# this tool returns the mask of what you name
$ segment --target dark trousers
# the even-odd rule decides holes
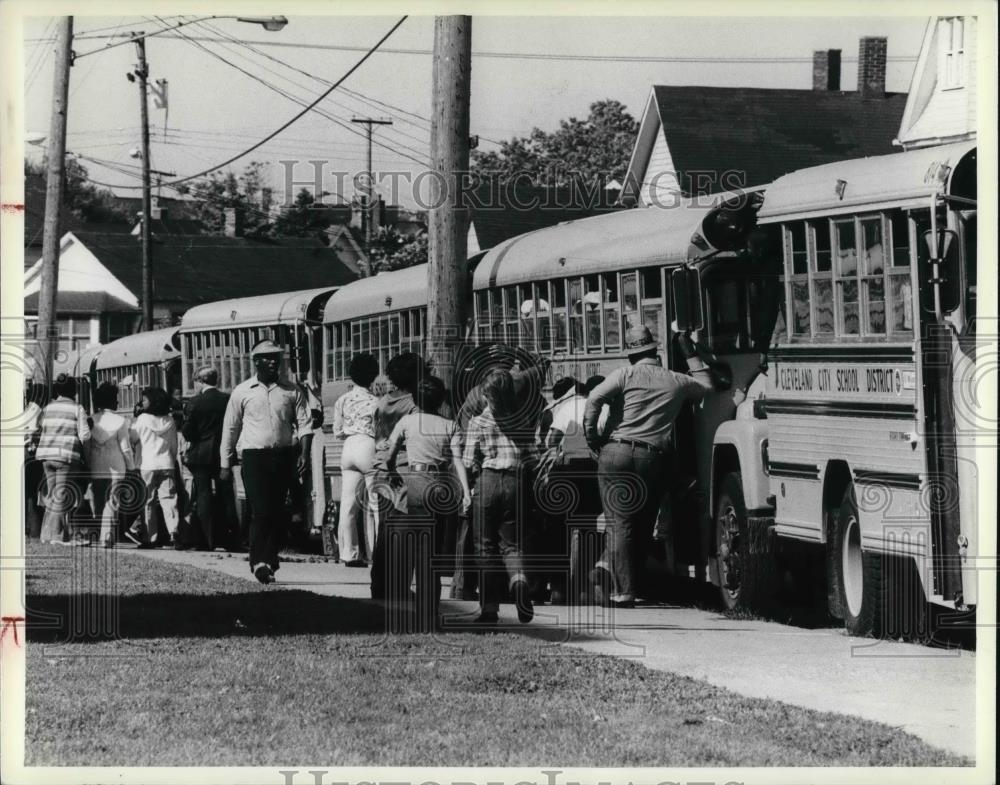
[[[223,481],[219,477],[219,469],[205,466],[191,466],[192,482],[192,493],[194,508],[201,530],[202,543],[209,551],[220,545],[229,549],[234,549],[241,545],[233,484],[231,479]]]
[[[274,571],[279,567],[278,554],[283,544],[286,525],[285,504],[291,485],[296,479],[296,467],[299,447],[268,449],[245,449],[242,454],[242,477],[250,512],[249,539],[249,563],[251,571],[259,564],[268,564]]]
[[[403,514],[396,511],[391,512],[385,527],[387,581],[385,585],[385,596],[391,599],[408,596],[411,578],[415,578],[415,631],[424,632],[432,630],[436,621],[441,588],[439,560],[443,552],[443,541],[451,521],[461,508],[461,493],[455,478],[448,472],[416,472],[404,469],[400,471],[407,488],[407,512]]]
[[[39,538],[43,511],[38,502],[39,493],[43,488],[44,472],[42,462],[35,459],[25,451],[24,473],[25,491],[25,533],[27,537],[34,539]]]
[[[553,591],[558,591],[575,600],[584,587],[579,584],[579,577],[586,574],[592,565],[576,564],[573,560],[582,561],[585,557],[579,546],[579,535],[575,538],[578,545],[575,552],[571,550],[575,530],[590,532],[596,528],[596,519],[601,510],[601,498],[597,482],[597,463],[590,459],[575,459],[553,467],[548,476],[548,482],[537,488],[535,502],[541,515],[541,527],[532,540],[534,545],[528,554],[532,562],[538,564],[537,579],[541,584],[550,583]],[[570,577],[574,578],[574,585],[567,595],[567,584]]]
[[[656,517],[667,479],[669,461],[667,455],[639,447],[611,442],[602,447],[598,464],[598,478],[606,525],[606,550],[615,584],[614,600],[635,599],[636,581],[647,551]]]
[[[508,588],[516,582],[527,580],[521,548],[521,530],[522,513],[525,506],[520,480],[521,472],[484,469],[473,500],[473,527],[481,569],[480,586],[480,607],[485,612],[496,612],[501,599],[505,596],[503,574],[497,570],[494,564],[498,557],[502,560],[508,579]]]
[[[470,564],[475,558],[477,552],[471,515],[460,515],[456,521],[455,544],[454,548],[455,566],[452,582],[451,596],[455,599],[460,599],[465,595],[471,595],[475,593],[479,584],[479,573],[474,569],[470,568]]]

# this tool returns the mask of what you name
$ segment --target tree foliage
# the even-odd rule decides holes
[[[64,170],[65,176],[63,204],[77,219],[88,222],[129,222],[132,218],[127,209],[120,205],[111,191],[103,187],[91,184],[88,169],[74,158],[67,157]],[[43,158],[42,163],[25,162],[25,177],[41,178],[43,185],[47,177],[47,160]],[[42,197],[44,201],[44,184],[42,187]]]
[[[428,238],[426,232],[421,232],[415,236],[406,235],[391,227],[380,227],[377,233],[372,239],[369,254],[370,275],[385,271],[398,270],[428,262]]]
[[[206,231],[213,234],[222,234],[225,227],[225,210],[229,208],[241,209],[244,217],[244,235],[249,236],[264,236],[271,233],[271,218],[262,208],[259,199],[264,164],[258,161],[251,161],[240,176],[231,170],[215,172],[190,184],[180,184],[177,188],[178,193],[192,196],[198,203],[195,209],[196,216]]]
[[[503,142],[499,151],[472,151],[473,170],[483,176],[494,175],[503,178],[522,172],[528,173],[532,185],[542,187],[563,187],[576,179],[586,182],[623,181],[639,126],[620,101],[608,99],[591,104],[588,117],[582,120],[574,117],[561,121],[559,129],[549,133],[535,127],[529,135]]]

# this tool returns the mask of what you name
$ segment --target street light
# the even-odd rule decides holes
[[[227,16],[213,15],[182,21],[174,25],[148,33],[140,32],[129,33],[127,40],[107,44],[101,48],[73,55],[74,60],[126,44],[140,41],[150,37],[158,36],[188,25],[211,20],[233,19],[240,22],[261,25],[265,31],[274,32],[282,30],[288,23],[287,17],[283,16],[253,17]],[[97,38],[104,36],[93,36]]]
[[[125,44],[134,43],[138,50],[138,67],[126,75],[130,82],[139,82],[142,131],[142,148],[130,150],[130,157],[141,159],[142,169],[141,277],[141,295],[144,330],[150,330],[153,326],[152,244],[150,220],[152,216],[152,188],[151,179],[147,98],[147,81],[149,70],[145,53],[145,43],[146,39],[198,22],[221,19],[233,19],[245,23],[261,25],[265,30],[273,32],[282,30],[289,22],[285,16],[254,17],[224,16],[213,15],[182,21],[174,25],[148,33],[143,31],[131,32],[126,40],[108,44],[103,48],[75,55],[74,59],[110,49]]]

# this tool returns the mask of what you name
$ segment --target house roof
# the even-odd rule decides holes
[[[264,241],[214,236],[155,236],[152,248],[154,279],[154,301],[162,303],[172,302],[190,304],[240,297],[247,297],[286,291],[293,287],[312,288],[339,286],[354,280],[356,276],[337,257],[336,253],[316,238],[297,238],[280,241]],[[74,233],[111,273],[133,292],[141,292],[140,248],[137,238],[82,230]]]
[[[513,237],[564,222],[611,211],[618,209],[607,204],[607,195],[595,188],[593,194],[586,194],[580,191],[534,188],[516,185],[512,187],[493,183],[482,185],[473,192],[470,215],[479,248],[484,250],[492,248]]]
[[[718,178],[727,172],[745,172],[744,186],[764,185],[789,172],[840,160],[893,153],[892,141],[898,131],[907,96],[903,93],[886,93],[884,97],[864,98],[858,92],[658,85],[652,89],[628,171],[626,188],[632,190],[641,184],[658,133],[664,133],[681,188],[690,195],[721,190]],[[694,178],[697,172],[711,172],[716,179],[706,178],[706,186],[699,188]]]
[[[128,303],[106,292],[58,291],[56,309],[59,314],[68,313],[91,314],[106,312],[119,312],[136,313],[139,309]],[[24,313],[38,313],[38,291],[24,297]]]

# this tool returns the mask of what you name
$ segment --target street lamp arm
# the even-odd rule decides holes
[[[259,17],[245,17],[212,15],[184,21],[168,27],[148,33],[140,31],[132,33],[124,40],[114,43],[110,43],[101,48],[82,53],[74,54],[74,59],[106,51],[112,48],[124,45],[173,31],[181,27],[203,21],[225,19],[234,19],[241,22],[261,25],[265,30],[274,32],[282,29],[289,23],[285,16]]]

